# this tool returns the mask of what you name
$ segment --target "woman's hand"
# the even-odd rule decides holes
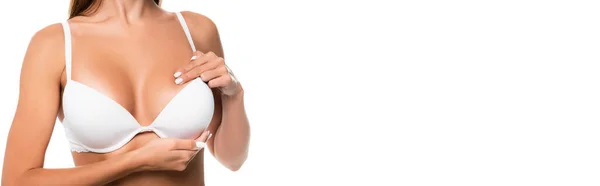
[[[223,58],[218,56],[212,52],[209,52],[205,54],[199,51],[196,51],[191,59],[191,62],[178,70],[174,75],[176,79],[175,82],[177,84],[182,84],[199,77],[204,81],[207,82],[210,88],[219,88],[223,94],[230,96],[235,95],[239,90],[238,83],[235,77],[231,71],[225,63]]]
[[[212,137],[212,133],[207,129],[207,130],[203,132],[201,136],[197,138],[195,143],[197,148],[201,149],[205,147],[208,140],[209,139]],[[192,156],[192,157],[188,162],[192,160],[195,156],[197,153]]]
[[[167,170],[176,171],[181,171],[185,170],[188,164],[205,145],[204,144],[209,136],[209,132],[207,129],[197,140],[166,138],[161,138],[151,141],[142,147],[134,151],[136,153],[136,157],[141,163],[141,171]]]

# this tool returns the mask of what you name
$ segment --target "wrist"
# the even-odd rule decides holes
[[[134,150],[124,154],[125,157],[124,157],[128,171],[131,173],[143,171],[146,171],[147,167],[145,161],[143,160],[145,159],[140,156],[139,157],[139,152],[138,150]]]
[[[243,101],[244,91],[240,83],[238,82],[236,86],[237,86],[237,90],[234,94],[230,95],[228,95],[222,94],[222,100],[225,101]]]

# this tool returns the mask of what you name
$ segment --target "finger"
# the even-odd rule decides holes
[[[217,78],[213,79],[208,82],[208,86],[211,88],[225,87],[225,86],[229,85],[232,81],[231,76],[229,75],[224,75],[226,76],[221,76]]]
[[[201,137],[199,137],[195,140],[201,142],[206,142],[206,141],[211,134],[209,130],[207,130],[203,132],[200,136]]]
[[[224,75],[228,75],[228,73],[227,68],[223,65],[222,65],[210,70],[208,70],[200,74],[200,78],[204,81],[207,82],[211,80],[219,77]]]
[[[209,60],[209,61],[198,66],[196,66],[190,70],[184,73],[182,76],[186,76],[183,78],[189,78],[194,79],[192,78],[200,77],[201,74],[207,71],[215,69],[221,66],[224,66],[224,61],[222,58],[218,57],[214,58]]]
[[[176,78],[174,82],[179,85],[182,84],[183,84],[196,78],[199,76],[196,71],[193,70],[196,68],[194,68],[185,72]],[[197,59],[200,60],[202,59]]]
[[[206,148],[206,143],[201,141],[196,141],[196,146],[198,150],[200,150],[204,148],[205,146]]]
[[[224,64],[222,58],[214,58],[216,59],[211,59],[207,62],[205,62],[199,65],[194,66],[189,70],[185,72],[178,78],[175,81],[176,84],[181,84],[187,82],[200,76],[203,72],[217,68],[219,65]],[[197,59],[200,60],[205,60],[203,59]]]
[[[208,62],[189,71],[185,73],[175,80],[175,83],[178,84],[182,84],[199,77],[203,71],[214,69],[217,65],[214,63]]]
[[[193,54],[191,58],[190,62],[194,60],[203,55],[204,55],[204,53],[200,51],[197,51],[193,52]]]
[[[189,75],[189,72],[195,68],[204,64],[210,61],[214,58],[215,58],[215,55],[210,53],[206,54],[202,54],[201,52],[198,52],[194,54],[194,55],[191,59],[190,63],[189,63],[178,69],[176,71],[173,76],[176,78],[175,83],[178,84],[182,84],[187,82],[199,76],[197,75]]]
[[[174,156],[178,158],[175,158],[182,161],[180,162],[184,162],[188,160],[198,152],[197,150],[189,151],[191,150],[174,150],[172,151],[175,155]]]
[[[173,139],[175,143],[173,150],[197,150],[196,143],[196,141],[195,140],[185,139]]]
[[[205,54],[199,51],[195,51],[197,52],[194,52],[190,60],[190,62],[183,66],[178,68],[174,74],[174,78],[176,78],[180,77],[183,73],[184,72],[188,71],[190,67],[190,64],[196,61],[197,61],[200,56],[204,55]]]
[[[209,53],[203,54],[202,52],[196,51],[198,52],[195,52],[191,59],[190,63],[187,64],[183,66],[180,72],[185,73],[198,66],[200,66],[214,59],[218,58],[218,56],[212,52],[207,52]]]

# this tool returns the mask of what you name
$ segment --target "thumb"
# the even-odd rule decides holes
[[[211,134],[210,130],[205,130],[201,135],[201,136],[196,139],[196,141],[201,142],[207,142],[207,140],[212,136],[212,132]]]
[[[195,150],[197,147],[196,141],[188,139],[172,139],[175,143],[173,150]]]

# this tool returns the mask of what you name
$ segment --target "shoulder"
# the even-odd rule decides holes
[[[192,32],[210,34],[214,34],[219,31],[217,31],[217,27],[214,21],[208,17],[202,14],[190,11],[182,11],[181,13],[184,18],[185,18],[188,25],[189,25],[190,29],[194,29],[195,30],[190,32]]]
[[[57,23],[49,25],[35,32],[30,41],[23,62],[23,70],[41,70],[47,72],[61,72],[64,65],[64,35],[63,28],[61,23]]]
[[[31,39],[28,47],[28,51],[27,55],[52,55],[50,56],[60,55],[59,51],[64,51],[64,35],[63,28],[61,23],[56,23],[54,24],[48,25],[43,28],[39,30],[33,35]],[[29,53],[34,52],[36,53]]]
[[[181,13],[184,18],[185,19],[198,50],[205,50],[209,51],[220,50],[222,49],[214,49],[221,47],[219,32],[217,26],[213,20],[206,16],[202,14],[194,12],[188,11],[182,11]]]
[[[61,23],[56,23],[54,24],[48,25],[41,29],[35,32],[35,33],[31,39],[30,46],[33,45],[52,45],[63,44],[64,36],[63,28]]]

